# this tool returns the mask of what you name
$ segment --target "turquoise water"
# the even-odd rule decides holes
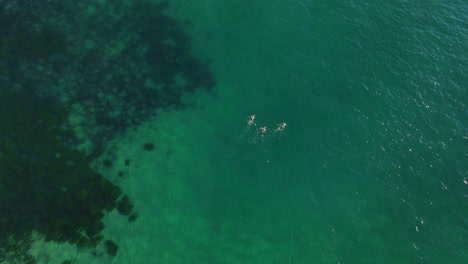
[[[217,77],[239,91],[226,91],[226,100],[233,100],[234,110],[246,115],[256,112],[259,122],[288,122],[284,138],[252,146],[234,145],[239,162],[232,179],[239,190],[233,190],[232,183],[226,184],[215,199],[228,200],[234,204],[250,204],[245,217],[239,216],[236,230],[267,241],[274,251],[257,261],[255,252],[238,262],[265,263],[463,263],[468,259],[467,242],[467,95],[467,5],[461,1],[418,3],[403,1],[369,3],[362,1],[273,1],[224,1],[193,5],[179,1],[181,16],[189,14],[201,20],[197,33],[205,31],[214,36],[198,47],[205,55],[213,58]],[[230,221],[230,216],[217,211],[213,221]],[[207,207],[213,202],[205,201]],[[225,199],[226,193],[233,195]]]
[[[103,155],[91,166],[120,187],[133,202],[138,219],[130,224],[114,211],[105,215],[103,235],[119,244],[118,254],[113,258],[78,250],[70,246],[36,242],[30,252],[41,263],[56,263],[68,259],[75,263],[466,263],[468,259],[468,114],[466,105],[468,96],[468,4],[463,1],[327,1],[207,0],[199,1],[171,0],[165,14],[184,22],[181,26],[190,37],[192,54],[207,61],[216,82],[211,92],[202,91],[184,95],[183,101],[193,106],[187,109],[161,109],[150,119],[110,139]],[[102,168],[100,161],[111,156],[115,165],[112,169]],[[151,152],[141,151],[141,144],[153,141],[157,148]],[[253,113],[257,124],[249,126],[247,120]],[[275,132],[278,124],[287,123],[285,130]],[[267,133],[262,137],[257,129],[267,126]],[[117,171],[123,171],[125,178],[116,178]],[[132,161],[130,166],[123,165],[126,158]]]

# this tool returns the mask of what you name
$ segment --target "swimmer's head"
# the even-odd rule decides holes
[[[280,124],[278,128],[277,127],[276,131],[281,131],[285,129],[283,128],[285,128],[287,124],[285,123],[281,123],[283,124]]]
[[[251,115],[249,118],[248,123],[250,125],[254,124],[255,115]]]

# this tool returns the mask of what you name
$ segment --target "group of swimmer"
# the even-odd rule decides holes
[[[256,125],[255,123],[255,119],[256,115],[254,114],[252,115],[250,115],[247,122],[248,124],[248,126]],[[267,132],[267,127],[265,126],[258,128],[258,133],[263,137]],[[278,126],[275,130],[275,132],[283,131],[285,128],[287,124],[283,122],[284,123],[278,124]]]

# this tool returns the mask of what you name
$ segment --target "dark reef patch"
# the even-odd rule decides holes
[[[198,89],[212,91],[215,81],[209,70],[209,65],[192,56],[189,37],[180,27],[184,24],[163,14],[169,3],[165,1],[156,4],[146,1],[137,1],[128,4],[108,3],[104,5],[94,1],[68,2],[53,0],[46,5],[19,12],[25,18],[20,24],[10,22],[12,29],[3,30],[9,34],[0,38],[0,43],[4,48],[0,52],[0,57],[5,63],[0,62],[0,72],[5,73],[9,80],[23,80],[24,77],[34,84],[37,94],[47,96],[56,96],[69,108],[73,121],[63,124],[74,130],[79,129],[78,139],[70,143],[77,144],[88,139],[98,149],[118,133],[146,121],[156,113],[156,109],[179,109],[188,107],[181,102],[181,98],[184,93],[191,93]],[[88,155],[100,153],[89,149]],[[89,10],[96,11],[89,15]]]
[[[157,109],[178,109],[187,107],[181,103],[181,95],[200,89],[211,91],[215,82],[206,62],[202,62],[191,54],[189,37],[180,29],[181,23],[165,15],[166,1],[158,4],[138,0],[126,5],[112,1],[104,4],[94,1],[66,1],[52,0],[46,2],[26,0],[22,1],[0,1],[0,194],[0,210],[5,217],[0,218],[0,262],[23,263],[35,263],[34,258],[28,254],[33,230],[44,236],[47,241],[69,242],[81,247],[94,248],[104,239],[101,232],[105,227],[101,220],[106,213],[116,208],[132,222],[137,218],[129,197],[125,195],[116,203],[122,192],[119,188],[87,165],[102,155],[107,142],[128,128],[143,123],[154,115]],[[109,255],[115,255],[119,246],[107,239],[104,244]],[[75,148],[85,142],[92,147],[84,153]],[[112,160],[103,162],[104,167],[112,167]],[[125,165],[130,166],[130,159],[125,159]]]
[[[73,114],[83,117],[79,125],[96,146],[131,126],[138,125],[154,115],[156,109],[178,109],[186,107],[181,101],[182,95],[200,89],[211,91],[215,83],[214,78],[210,73],[208,64],[194,57],[191,52],[190,40],[180,27],[183,23],[173,19],[163,13],[168,4],[166,1],[156,4],[138,0],[129,5],[116,4],[102,5],[89,1],[86,5],[79,3],[67,3],[67,10],[74,10],[73,13],[62,15],[60,19],[52,18],[45,22],[54,25],[58,25],[67,30],[73,30],[73,34],[68,34],[68,38],[63,41],[57,36],[55,43],[68,57],[75,60],[63,70],[67,73],[62,83],[72,84],[68,86],[58,84],[52,89],[46,88],[41,91],[47,94],[59,92],[73,107]],[[52,66],[43,64],[43,80],[53,79],[55,74]],[[89,7],[96,10],[95,15],[85,15]],[[26,67],[31,75],[36,68]]]
[[[103,163],[104,167],[109,168],[113,166],[113,162],[112,161],[108,159],[104,159],[102,163]]]
[[[138,214],[136,213],[131,214],[128,218],[128,220],[130,223],[135,221],[138,217]]]
[[[153,143],[145,143],[143,146],[143,150],[147,151],[151,151],[154,150],[155,146]]]
[[[131,211],[133,210],[133,206],[128,196],[126,195],[124,195],[121,200],[117,203],[117,209],[119,213],[126,216],[130,215]]]
[[[82,246],[95,246],[102,238],[100,234],[104,226],[101,221],[105,211],[110,211],[115,208],[117,199],[121,194],[121,190],[101,175],[91,170],[84,154],[64,144],[64,136],[68,134],[58,127],[66,116],[64,110],[55,99],[38,97],[31,88],[24,87],[17,91],[8,85],[0,93],[0,187],[2,195],[0,210],[5,217],[0,218],[0,248],[14,248],[18,257],[13,258],[21,262],[27,251],[27,244],[23,247],[18,247],[34,230],[45,236],[45,240],[66,241]],[[11,258],[11,252],[0,251],[0,262]],[[85,235],[80,231],[85,230]]]
[[[107,254],[111,256],[116,256],[119,246],[114,242],[110,240],[106,240],[105,242],[104,240],[104,246]]]

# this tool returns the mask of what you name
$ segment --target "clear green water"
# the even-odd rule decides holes
[[[232,143],[226,139],[215,139],[233,154],[219,155],[219,159],[230,158],[237,160],[220,169],[226,176],[204,175],[204,183],[190,187],[197,191],[199,211],[207,211],[206,220],[218,229],[213,230],[217,243],[234,245],[232,263],[462,263],[468,260],[467,221],[468,212],[467,109],[468,23],[468,5],[462,1],[391,1],[235,1],[208,1],[192,4],[175,0],[171,10],[177,16],[186,16],[194,21],[192,33],[198,52],[212,59],[226,111],[220,106],[215,125],[228,126],[237,114],[245,117],[256,112],[258,123],[272,125],[285,121],[288,126],[282,137],[251,144],[243,142]]]
[[[90,254],[65,247],[36,243],[30,252],[42,263],[58,263],[65,258],[77,263],[466,263],[468,259],[468,100],[468,4],[464,1],[359,1],[213,0],[170,0],[168,12],[171,17],[192,21],[183,26],[191,37],[194,54],[211,61],[211,67],[217,82],[213,95],[199,94],[185,98],[202,108],[159,113],[154,120],[114,140],[110,146],[118,160],[132,159],[132,167],[116,167],[115,171],[103,170],[109,178],[122,168],[128,177],[117,181],[134,203],[139,218],[131,224],[113,212],[106,217],[104,235],[120,246],[115,258],[95,258]],[[141,145],[148,141],[156,142],[156,151],[142,154]],[[257,126],[247,127],[247,117],[255,113]],[[288,123],[285,131],[276,133],[274,129],[282,122]],[[269,129],[264,137],[259,136],[257,129],[265,125]]]

